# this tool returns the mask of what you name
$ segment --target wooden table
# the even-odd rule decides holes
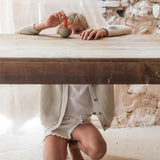
[[[9,34],[2,34],[0,37],[0,83],[3,84],[61,84],[65,83],[66,84],[70,83],[75,84],[147,84],[160,84],[160,35],[131,35],[116,37],[109,37],[94,41],[85,41],[80,39],[79,36],[73,36],[68,39],[64,39],[56,35],[42,35],[38,36]]]

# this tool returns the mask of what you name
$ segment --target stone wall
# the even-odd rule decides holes
[[[115,100],[116,98],[115,108],[116,114],[112,123],[112,127],[130,127],[145,126],[160,125],[160,85],[115,85]],[[132,29],[132,34],[160,34],[160,0],[102,0],[102,12],[108,24],[120,24],[129,25]]]
[[[112,123],[112,127],[130,127],[145,126],[160,125],[160,85],[115,85],[115,92],[116,104],[115,108],[116,110],[116,114]],[[103,0],[102,3],[102,11],[105,18],[108,24],[123,24],[128,25],[132,27],[133,33],[138,34],[160,34],[160,0]]]
[[[160,85],[115,85],[115,89],[116,109],[116,115],[112,123],[112,127],[132,127],[145,126],[160,125]]]
[[[123,24],[128,25],[132,27],[133,34],[160,34],[160,0],[106,0],[102,1],[102,11],[103,15],[108,23],[109,24]]]

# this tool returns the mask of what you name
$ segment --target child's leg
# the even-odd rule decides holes
[[[72,139],[78,141],[77,144],[79,149],[86,153],[88,156],[92,158],[92,160],[98,160],[102,158],[105,155],[107,146],[106,147],[106,143],[102,136],[96,127],[92,124],[81,124],[73,130],[72,135]]]
[[[81,154],[80,150],[78,146],[77,141],[72,141],[72,139],[69,143],[69,148],[70,152],[71,160],[84,160]]]
[[[60,138],[56,136],[50,135],[46,137],[44,145],[43,156],[43,160],[66,160],[67,152],[67,146],[68,140],[61,138]]]

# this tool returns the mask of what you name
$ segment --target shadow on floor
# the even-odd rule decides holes
[[[117,157],[108,155],[106,159],[103,160],[140,160],[138,159],[126,158],[121,157]]]

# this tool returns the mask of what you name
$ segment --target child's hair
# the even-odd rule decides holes
[[[88,23],[86,19],[82,14],[78,13],[70,13],[70,15],[68,17],[68,25],[78,25],[82,27],[84,31],[85,30],[89,28],[89,27]],[[58,28],[57,33],[59,32],[59,28],[63,26],[62,25],[61,23]]]

